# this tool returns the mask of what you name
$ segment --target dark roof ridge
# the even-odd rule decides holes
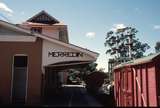
[[[57,23],[59,23],[59,21],[55,18],[49,14],[44,10],[41,11],[30,18],[25,22],[32,22],[33,19],[42,14],[45,14]]]

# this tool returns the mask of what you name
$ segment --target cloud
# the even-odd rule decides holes
[[[137,11],[139,13],[141,11],[140,8],[134,8],[134,10],[137,14]]]
[[[26,13],[23,11],[19,14],[24,15]]]
[[[137,8],[133,8],[135,9],[133,10],[135,14],[142,14],[143,10],[141,8],[135,7]]]
[[[0,3],[0,10],[8,13],[13,13],[13,11],[5,4],[1,2]]]
[[[160,30],[160,25],[154,25],[153,29],[154,28],[156,30]]]
[[[113,27],[109,30],[116,31],[119,29],[122,29],[126,27],[124,24],[113,24]]]
[[[135,8],[135,11],[139,11],[140,9],[139,8]]]
[[[88,32],[87,34],[86,32],[86,37],[90,38],[94,38],[96,34],[95,32]]]

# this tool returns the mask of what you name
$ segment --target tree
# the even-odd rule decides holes
[[[69,71],[68,80],[69,83],[75,82],[79,82],[84,81],[87,75],[91,73],[96,71],[97,70],[96,67],[97,67],[97,63],[93,62],[94,63],[91,63],[82,68],[73,69],[67,70]]]
[[[156,42],[155,50],[157,52],[155,53],[160,52],[160,41]]]
[[[82,80],[85,81],[87,75],[91,73],[96,71],[97,69],[96,70],[97,65],[98,64],[94,62],[92,63],[91,63],[85,66],[84,68],[78,69],[80,71],[80,75]]]
[[[86,85],[87,90],[91,92],[92,93],[96,93],[102,85],[104,82],[104,78],[105,80],[107,78],[107,74],[101,71],[103,70],[100,70],[100,71],[98,70],[96,71],[91,73],[86,76],[86,81],[85,79]]]
[[[96,71],[97,63],[93,62],[93,63],[88,64],[85,68],[86,71],[90,71],[91,72]]]
[[[108,32],[107,32],[105,44],[105,47],[109,47],[108,48],[106,52],[106,54],[114,55],[114,59],[116,60],[116,63],[120,63],[134,59],[139,58],[144,56],[144,52],[151,47],[146,43],[144,43],[140,42],[138,38],[136,38],[136,35],[138,31],[134,28],[130,27],[124,27],[126,28],[118,29],[116,31],[112,31],[112,30]]]
[[[109,80],[112,81],[113,81],[113,73],[112,70],[113,72],[113,68],[116,64],[116,61],[113,59],[109,59],[108,62],[108,70]]]

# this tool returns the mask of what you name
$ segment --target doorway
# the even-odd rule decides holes
[[[25,102],[26,97],[27,93],[26,95],[27,91],[26,93],[27,89],[27,74],[28,60],[28,56],[24,55],[16,55],[15,57],[14,55],[13,62],[13,67],[12,71],[13,69],[12,76],[12,103],[15,104],[24,104]]]

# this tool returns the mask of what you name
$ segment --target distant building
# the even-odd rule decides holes
[[[57,88],[59,83],[64,83],[66,79],[66,75],[65,70],[71,68],[77,67],[84,66],[95,61],[98,57],[98,53],[91,51],[69,43],[69,40],[67,26],[60,22],[56,19],[44,11],[42,11],[29,19],[25,22],[21,24],[13,24],[0,20],[0,49],[1,53],[0,54],[0,103],[8,104],[13,103],[18,104],[16,103],[29,104],[39,104],[42,99],[47,95],[47,96],[54,92],[54,88]]]

